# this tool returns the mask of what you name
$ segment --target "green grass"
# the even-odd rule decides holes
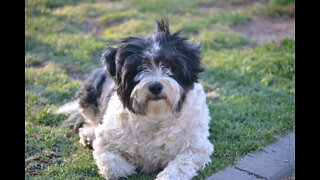
[[[184,28],[183,34],[189,36],[192,41],[200,41],[202,45],[202,53],[203,61],[206,71],[201,74],[200,82],[204,87],[206,92],[215,91],[221,96],[216,99],[207,99],[212,119],[210,125],[210,141],[215,145],[215,151],[212,156],[212,162],[194,179],[203,179],[225,167],[234,163],[241,157],[252,151],[260,149],[265,145],[271,143],[279,136],[295,128],[294,110],[295,102],[295,41],[291,39],[285,39],[278,43],[257,45],[250,40],[232,30],[233,26],[247,22],[255,15],[270,16],[294,16],[295,1],[289,0],[260,0],[261,6],[240,11],[223,10],[216,13],[207,12],[200,8],[199,4],[207,4],[211,6],[240,5],[253,2],[249,0],[207,0],[193,1],[189,0],[157,1],[134,0],[108,1],[83,0],[79,1],[71,0],[27,0],[25,8],[25,118],[26,123],[25,132],[25,179],[103,179],[99,174],[92,156],[92,150],[80,146],[78,142],[79,138],[73,131],[59,126],[66,116],[52,113],[60,106],[74,99],[75,93],[82,83],[74,77],[80,73],[84,78],[94,69],[100,66],[99,57],[107,44],[113,46],[122,37],[148,34],[154,32],[155,19],[165,15],[171,20],[171,32]],[[136,174],[128,178],[134,180],[147,180],[155,178],[155,174]],[[98,29],[97,33],[93,33],[94,29]]]
[[[251,42],[244,37],[238,34],[233,33],[229,32],[226,32],[222,30],[217,30],[209,31],[203,30],[205,31],[200,32],[198,37],[202,44],[203,49],[207,50],[214,49],[216,50],[228,48],[240,48],[246,45],[252,44]]]
[[[295,15],[295,0],[269,0],[267,4],[266,5],[252,10],[253,14],[263,15],[272,16],[270,17],[285,16],[294,17]]]
[[[291,130],[295,127],[294,116],[294,77],[294,40],[284,40],[279,48],[273,45],[263,45],[254,49],[242,50],[227,50],[216,53],[212,56],[208,55],[207,59],[214,59],[214,61],[207,63],[207,70],[202,76],[202,82],[207,91],[214,90],[220,94],[220,98],[214,101],[210,100],[208,101],[212,119],[210,126],[211,135],[210,139],[215,145],[215,152],[213,156],[213,163],[206,167],[204,171],[200,173],[200,177],[204,177],[226,166],[224,164],[232,164],[235,160],[251,151],[259,149],[264,145],[274,140],[277,135],[282,134]]]
[[[130,0],[129,2],[133,7],[138,9],[140,12],[149,13],[156,13],[164,15],[168,13],[173,14],[195,13],[199,13],[196,9],[192,8],[197,4],[196,1],[184,0],[164,0],[160,1],[156,0]]]

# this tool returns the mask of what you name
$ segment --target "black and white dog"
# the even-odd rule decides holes
[[[106,67],[94,71],[77,94],[78,101],[77,108],[87,123],[79,129],[80,143],[86,146],[92,144],[94,157],[101,173],[107,180],[120,177],[127,177],[137,172],[159,172],[156,179],[160,180],[190,179],[210,161],[210,156],[213,151],[213,146],[209,141],[209,124],[210,118],[203,87],[197,82],[198,74],[205,70],[201,67],[200,44],[192,43],[185,38],[179,36],[180,31],[170,34],[168,20],[162,19],[157,22],[157,30],[152,36],[145,36],[129,37],[122,39],[117,48],[110,48],[103,53],[101,59]]]

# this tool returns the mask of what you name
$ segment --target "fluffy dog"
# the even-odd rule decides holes
[[[210,156],[213,151],[213,146],[209,141],[209,124],[210,118],[203,87],[197,82],[198,74],[204,70],[201,66],[200,45],[196,43],[191,43],[184,37],[179,36],[180,31],[170,34],[168,20],[162,19],[157,22],[157,30],[152,36],[145,36],[129,37],[122,39],[117,48],[108,48],[102,55],[101,59],[105,67],[94,71],[77,94],[79,110],[87,123],[79,129],[80,143],[89,147],[92,143],[94,158],[99,168],[99,173],[107,179],[127,177],[137,172],[153,173],[159,172],[156,179],[160,180],[191,179],[210,161]]]

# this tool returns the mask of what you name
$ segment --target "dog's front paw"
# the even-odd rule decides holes
[[[157,177],[157,178],[153,180],[168,180],[168,178],[162,177]]]
[[[80,141],[79,139],[80,144],[86,147],[92,148],[92,145],[93,141],[95,138],[94,132],[92,128],[80,128],[79,131]]]
[[[155,180],[184,180],[183,178],[181,179],[178,174],[174,173],[169,173],[169,172],[165,170],[161,172],[157,175],[157,176]]]
[[[158,177],[154,180],[170,180],[170,178],[164,177]]]
[[[85,137],[80,135],[80,141],[79,139],[80,144],[86,147],[92,148],[92,144],[94,139],[93,138]]]
[[[160,177],[158,177],[154,180],[168,180],[170,179],[163,176]]]

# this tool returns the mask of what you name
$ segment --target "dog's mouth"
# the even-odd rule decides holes
[[[164,100],[167,98],[164,96],[150,96],[146,99],[149,101],[155,101]]]

